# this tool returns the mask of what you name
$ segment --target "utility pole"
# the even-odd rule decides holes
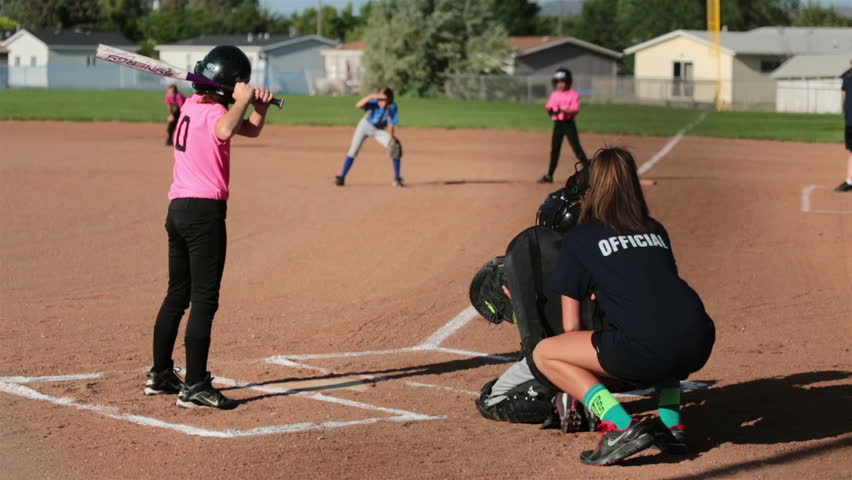
[[[318,36],[322,36],[322,0],[317,0],[317,6],[318,4],[317,13],[317,23],[316,28],[317,34]]]
[[[563,27],[564,5],[564,0],[559,0],[559,5],[558,28],[558,35],[561,36],[563,35]]]

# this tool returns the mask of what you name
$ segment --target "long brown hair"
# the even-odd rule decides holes
[[[584,196],[579,221],[581,223],[600,221],[619,234],[627,231],[646,232],[650,231],[649,222],[649,210],[640,185],[636,163],[630,152],[623,148],[613,147],[598,149],[589,165],[589,187]]]

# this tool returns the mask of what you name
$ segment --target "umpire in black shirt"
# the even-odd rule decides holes
[[[598,449],[581,453],[581,462],[594,465],[610,465],[654,444],[670,452],[686,451],[685,435],[680,416],[680,380],[703,367],[710,355],[715,338],[714,326],[696,292],[679,277],[668,234],[661,224],[649,216],[632,155],[625,149],[609,148],[597,152],[590,165],[589,188],[584,197],[578,226],[565,233],[552,282],[554,291],[562,293],[564,334],[542,340],[535,349],[531,369],[563,392],[578,400],[602,420],[598,429],[603,435]],[[612,377],[636,383],[653,384],[659,393],[660,420],[637,422],[599,381],[600,377]],[[609,324],[605,331],[580,331],[580,301],[590,295],[596,296]]]

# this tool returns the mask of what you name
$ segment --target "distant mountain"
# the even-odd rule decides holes
[[[540,14],[546,16],[559,16],[561,7],[562,13],[567,16],[574,15],[578,15],[581,13],[584,0],[540,0],[541,11]]]

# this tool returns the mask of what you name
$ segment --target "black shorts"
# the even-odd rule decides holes
[[[846,148],[848,151],[852,152],[852,126],[848,125],[845,128],[845,142]]]
[[[651,349],[627,337],[615,329],[595,332],[592,336],[592,343],[597,352],[598,359],[605,372],[616,378],[637,384],[650,385],[658,381],[675,379],[682,380],[703,367],[709,358],[715,339],[715,330],[712,321],[708,321],[700,330],[689,336],[696,339],[690,348],[683,344],[666,348]]]

